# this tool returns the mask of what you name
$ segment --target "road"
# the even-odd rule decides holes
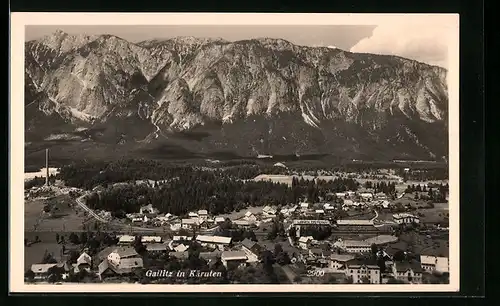
[[[379,224],[373,226],[377,228],[382,227],[388,225],[393,225],[396,223],[389,221],[380,220],[379,222],[382,224]],[[375,212],[375,216],[370,220],[373,222],[378,218],[379,214],[377,210],[372,210]]]
[[[97,214],[83,202],[83,197],[84,199],[85,195],[82,195],[82,196],[76,199],[76,203],[86,211],[95,219],[100,222],[103,223],[107,224],[111,226],[116,226],[116,227],[125,229],[130,231],[153,232],[160,232],[162,231],[167,232],[163,229],[164,230],[157,228],[148,228],[138,227],[120,223],[109,221],[101,217]]]
[[[86,211],[93,217],[98,221],[104,223],[108,223],[108,220],[106,220],[98,215],[84,203],[83,203],[82,199],[86,196],[84,194],[76,199],[76,203]]]

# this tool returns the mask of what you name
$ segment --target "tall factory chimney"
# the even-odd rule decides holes
[[[49,183],[49,167],[48,163],[49,159],[49,149],[46,149],[46,184],[48,187]]]

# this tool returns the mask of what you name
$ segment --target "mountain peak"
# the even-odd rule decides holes
[[[60,29],[57,29],[52,35],[56,37],[64,37],[69,35],[69,34]]]
[[[352,53],[331,48],[298,46],[284,39],[266,37],[214,45],[215,38],[179,37],[133,43],[112,35],[87,36],[83,35],[71,35],[58,31],[43,42],[51,48],[42,46],[40,41],[28,44],[27,73],[39,91],[47,94],[47,108],[57,100],[59,110],[66,110],[62,117],[79,119],[90,116],[111,130],[136,137],[139,142],[150,134],[165,135],[173,130],[211,129],[208,136],[192,144],[201,150],[234,150],[244,155],[252,148],[278,154],[290,152],[310,152],[348,154],[415,156],[424,158],[447,155],[447,98],[446,75],[438,69],[415,62],[403,61],[393,56]]]

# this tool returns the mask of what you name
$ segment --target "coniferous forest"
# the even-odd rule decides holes
[[[212,168],[208,169],[194,167],[164,164],[156,161],[136,160],[122,160],[109,163],[76,163],[63,167],[58,175],[67,185],[90,190],[97,186],[103,186],[101,193],[93,192],[87,199],[87,205],[94,209],[100,209],[111,211],[117,216],[123,216],[127,213],[137,212],[141,206],[151,203],[163,213],[171,213],[175,215],[181,215],[191,210],[206,209],[213,214],[227,213],[251,206],[274,205],[285,205],[298,202],[306,198],[310,201],[318,201],[320,197],[325,198],[332,192],[358,189],[358,184],[354,179],[346,178],[338,178],[332,181],[307,181],[302,179],[294,178],[291,186],[272,182],[245,180],[267,170],[254,165],[243,165],[233,166],[227,169]],[[148,183],[138,183],[139,180],[148,180]],[[114,184],[124,182],[128,184]]]

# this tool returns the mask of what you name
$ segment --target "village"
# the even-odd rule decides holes
[[[151,204],[143,206],[135,213],[131,213],[115,221],[110,212],[87,209],[86,214],[108,226],[108,230],[58,234],[54,233],[52,238],[61,248],[60,254],[47,253],[27,270],[25,278],[28,283],[96,282],[181,283],[259,283],[256,271],[261,270],[270,275],[273,283],[401,284],[442,283],[449,282],[448,225],[448,203],[432,203],[424,200],[432,185],[412,186],[392,197],[367,185],[356,191],[334,192],[334,201],[311,202],[306,199],[295,205],[254,207],[223,215],[214,215],[206,209],[195,210],[179,216],[161,213]],[[179,272],[184,270],[200,271],[214,276],[210,278],[188,277],[199,274]],[[35,242],[43,243],[37,236]],[[25,239],[25,247],[30,247]]]

